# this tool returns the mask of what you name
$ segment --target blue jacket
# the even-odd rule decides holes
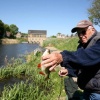
[[[90,44],[92,45],[89,44],[93,39],[96,35],[97,37],[97,33],[94,33],[96,34],[92,37],[91,38],[85,46],[83,46],[80,44],[81,46],[79,47],[77,51],[73,52],[72,52],[65,50],[62,52],[61,52],[63,59],[63,63],[62,61],[61,66],[66,67],[68,70],[70,76],[78,76],[78,85],[81,89],[92,92],[100,93],[100,37],[98,36],[99,37],[96,42],[94,38],[94,42],[92,43]],[[87,46],[90,45],[89,47]],[[79,71],[80,69],[80,73]]]

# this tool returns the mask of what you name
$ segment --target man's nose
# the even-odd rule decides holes
[[[84,36],[81,32],[79,35],[79,37],[83,37]]]

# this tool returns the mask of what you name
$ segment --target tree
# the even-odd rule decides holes
[[[5,31],[6,31],[10,32],[10,28],[8,24],[4,24]]]
[[[10,28],[12,35],[16,35],[18,31],[18,27],[16,25],[12,24],[11,23]]]
[[[5,33],[4,37],[8,37],[7,38],[11,36],[10,28],[8,24],[4,24],[5,32]]]
[[[4,22],[3,24],[2,20],[0,20],[0,38],[3,38],[5,31],[4,26]]]
[[[51,38],[55,38],[57,37],[53,35],[52,37],[51,35]]]
[[[93,0],[91,7],[91,8],[88,9],[89,17],[90,20],[96,25],[100,26],[100,0]]]
[[[61,33],[57,33],[57,35],[61,35]]]

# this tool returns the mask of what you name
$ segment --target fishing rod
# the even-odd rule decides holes
[[[60,100],[62,89],[64,78],[62,77],[60,77],[60,90],[58,98],[58,100]]]

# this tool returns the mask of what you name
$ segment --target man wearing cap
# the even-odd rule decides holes
[[[59,72],[59,75],[62,76],[66,75],[71,76],[77,76],[78,78],[77,83],[80,88],[84,90],[84,95],[83,100],[100,100],[100,33],[96,31],[96,30],[93,26],[93,25],[90,21],[86,20],[83,20],[79,22],[76,27],[75,26],[72,30],[71,29],[72,33],[77,32],[79,39],[79,45],[77,51],[72,52],[70,51],[65,50],[59,53],[51,53],[50,55],[42,57],[43,61],[42,64],[46,67],[50,67],[50,70],[51,71],[59,64],[61,64],[61,66],[67,68],[64,70]],[[77,73],[78,69],[80,71]],[[51,67],[49,66],[53,66]]]

